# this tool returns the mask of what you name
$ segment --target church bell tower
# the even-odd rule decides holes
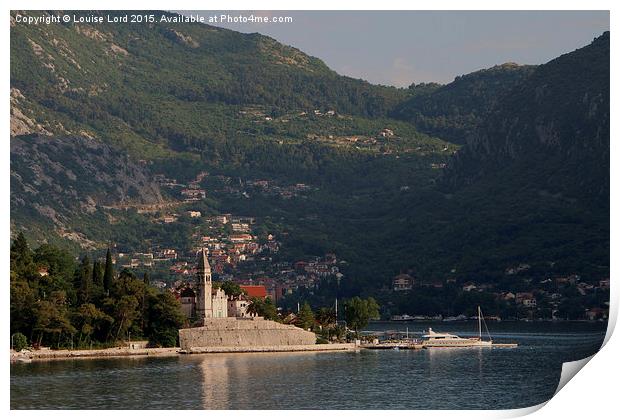
[[[203,324],[205,319],[213,317],[212,302],[212,282],[211,269],[208,260],[208,252],[204,247],[197,255],[197,275],[196,284],[197,288],[196,307],[196,313],[198,324]]]

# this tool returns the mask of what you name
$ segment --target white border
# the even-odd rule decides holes
[[[110,0],[104,3],[89,1],[45,1],[25,0],[8,2],[4,16],[8,21],[8,10],[15,9],[78,10],[82,9],[141,10],[410,10],[611,10],[611,75],[616,74],[619,68],[614,29],[618,27],[618,2],[592,0],[587,2],[571,0],[560,2],[541,0],[504,1],[474,0],[466,2],[454,0],[423,2],[388,0],[370,3],[347,1],[338,2],[322,0],[296,4],[281,0],[269,0],[257,1],[239,0],[234,2],[219,0],[203,2],[185,0],[165,1],[160,0],[144,1]],[[617,414],[617,391],[614,386],[620,372],[618,358],[620,345],[617,339],[610,335],[617,321],[619,288],[613,279],[611,289],[611,301],[610,324],[605,346],[588,364],[588,368],[582,371],[545,405],[525,409],[497,411],[422,411],[385,413],[380,411],[331,411],[317,413],[321,416],[345,418],[375,418],[385,416],[403,416],[417,418],[449,418],[470,419],[515,417],[535,412],[532,416],[536,418],[595,419]],[[1,273],[5,273],[4,291],[1,295],[4,311],[4,321],[2,325],[2,336],[8,341],[9,298],[8,291],[9,219],[9,144],[8,139],[2,143],[2,155],[5,171],[0,180],[2,195],[7,210],[2,218],[2,251],[3,255]],[[232,412],[212,411],[208,413],[199,411],[178,413],[184,416],[208,416],[212,419],[228,419],[232,416],[283,419],[297,418],[310,419],[318,414],[314,412],[303,411],[283,412],[262,411],[248,412]],[[11,412],[11,417],[36,418],[46,416],[81,419],[85,416],[108,419],[112,416],[134,416],[140,414],[129,411],[123,412]],[[4,76],[2,80],[3,92],[9,93],[9,25],[7,20],[1,36],[4,54],[2,70]],[[613,169],[617,160],[617,145],[611,148],[612,174],[612,214],[616,214],[619,207],[616,188],[617,172]],[[613,121],[619,121],[616,103],[618,96],[618,85],[613,77],[611,83],[612,115],[611,138],[616,138],[617,126]],[[10,405],[8,350],[9,346],[5,342],[5,362],[3,369],[6,387],[2,389],[2,398],[7,411]],[[617,222],[611,219],[612,244],[611,251],[612,261],[618,256],[616,242]],[[9,102],[7,96],[1,105],[5,116],[2,132],[9,133]],[[144,413],[152,418],[168,418],[177,414],[169,411]],[[616,265],[612,265],[610,274],[615,280],[617,272]]]

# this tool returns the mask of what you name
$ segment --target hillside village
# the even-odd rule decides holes
[[[194,279],[196,272],[195,263],[196,253],[203,248],[209,250],[209,260],[215,280],[220,282],[231,281],[247,286],[264,286],[265,294],[275,302],[301,287],[312,289],[317,285],[320,279],[332,276],[340,281],[343,276],[340,272],[338,259],[333,253],[296,260],[273,263],[273,257],[280,251],[281,243],[274,234],[258,235],[255,231],[256,219],[251,216],[240,216],[231,214],[203,215],[201,211],[191,209],[191,205],[206,199],[207,193],[201,185],[210,174],[201,171],[194,180],[186,185],[158,174],[154,178],[173,195],[178,194],[182,200],[180,206],[185,209],[174,212],[168,210],[137,210],[150,216],[152,223],[169,224],[179,223],[180,217],[193,223],[194,232],[190,239],[191,246],[184,250],[155,245],[139,252],[116,252],[114,262],[118,267],[153,272],[152,285],[162,289],[169,289],[177,295]],[[290,198],[310,189],[308,185],[300,184],[282,187],[265,180],[250,180],[236,183],[230,177],[216,176],[216,180],[221,183],[223,191],[229,194],[247,196],[244,186],[254,188],[267,195],[278,195],[283,198]]]
[[[453,277],[443,281],[419,281],[409,274],[399,274],[393,278],[391,292],[395,295],[406,295],[418,293],[426,288],[440,292],[455,291],[463,295],[476,296],[482,300],[491,300],[490,306],[509,314],[509,319],[530,320],[560,320],[564,319],[605,320],[609,317],[609,278],[602,279],[597,282],[584,282],[578,274],[548,277],[537,280],[526,275],[530,267],[526,264],[506,268],[506,276],[514,281],[503,287],[494,284],[470,281],[458,282]],[[445,317],[440,314],[419,314],[414,312],[392,315],[390,319],[394,321],[423,320],[435,320],[458,321],[473,318],[463,314]],[[500,315],[494,314],[488,319],[501,320]]]
[[[257,233],[257,218],[251,215],[217,214],[203,214],[201,205],[212,193],[222,194],[238,199],[249,198],[254,194],[285,199],[302,198],[317,187],[299,183],[287,185],[271,180],[234,178],[222,175],[212,175],[204,171],[197,174],[193,180],[185,184],[158,174],[153,179],[178,200],[172,208],[140,209],[155,224],[172,225],[184,222],[190,224],[193,230],[189,246],[183,249],[156,245],[138,252],[116,252],[115,259],[117,266],[134,270],[152,272],[152,286],[172,291],[178,299],[182,299],[184,291],[191,287],[196,274],[195,262],[196,254],[202,248],[208,249],[210,262],[215,282],[231,281],[245,287],[254,288],[255,297],[270,297],[275,304],[290,295],[304,296],[321,293],[321,279],[334,279],[339,286],[345,277],[340,267],[347,264],[332,253],[316,256],[303,256],[286,262],[277,257],[283,244],[275,233]],[[447,292],[469,299],[488,302],[490,319],[552,320],[569,319],[606,320],[609,312],[609,279],[605,278],[595,282],[582,280],[579,274],[546,277],[532,274],[532,267],[526,263],[519,263],[504,269],[507,281],[496,284],[458,279],[456,274],[446,279],[418,279],[413,272],[396,274],[391,281],[391,285],[382,287],[384,316],[394,321],[437,319],[455,321],[467,319],[468,315],[460,312],[447,317],[429,307],[412,308],[411,297],[423,296],[432,303],[435,294]]]

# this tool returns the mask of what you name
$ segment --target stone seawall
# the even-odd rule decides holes
[[[309,352],[332,351],[353,351],[359,348],[353,343],[338,343],[334,344],[320,344],[298,345],[259,346],[245,346],[225,347],[221,346],[215,347],[192,347],[188,349],[179,350],[181,354],[193,354],[216,353],[259,353],[282,352]]]
[[[315,334],[293,326],[261,319],[215,318],[205,320],[204,326],[179,330],[180,347],[184,350],[195,348],[228,347],[258,347],[315,345],[316,341]]]

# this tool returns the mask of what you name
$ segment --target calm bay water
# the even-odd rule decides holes
[[[585,358],[598,350],[604,339],[606,323],[530,323],[502,322],[488,324],[496,342],[518,342],[518,348],[473,349],[367,350],[356,352],[330,352],[259,354],[221,354],[176,356],[156,358],[131,358],[47,361],[11,365],[11,409],[493,409],[526,407],[544,402],[552,396],[558,384],[562,362]],[[429,326],[438,331],[455,333],[463,336],[472,335],[475,330],[474,323],[372,323],[368,330],[397,330],[418,333]]]

